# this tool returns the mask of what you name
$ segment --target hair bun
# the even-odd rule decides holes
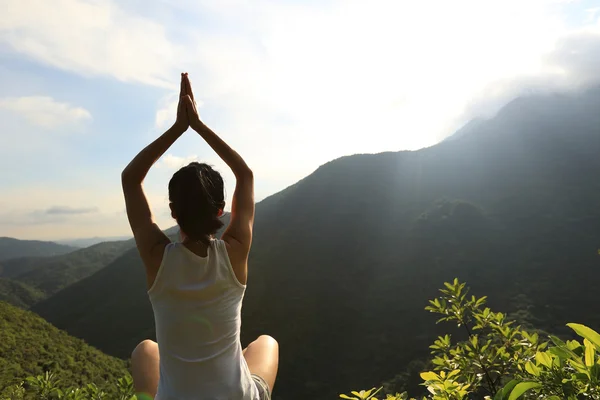
[[[218,217],[219,212],[224,206],[224,199],[223,180],[219,173],[206,164],[194,162],[176,172],[169,183],[169,196],[176,219],[181,229],[190,239],[208,244],[211,236],[215,234],[224,224]]]

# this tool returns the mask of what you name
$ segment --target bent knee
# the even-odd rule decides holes
[[[257,342],[264,346],[268,346],[270,347],[276,348],[280,347],[276,339],[269,335],[264,334],[258,337],[255,342]]]
[[[147,339],[138,344],[133,351],[131,356],[133,360],[134,359],[140,357],[140,356],[149,354],[155,352],[157,348],[157,343],[151,340]]]

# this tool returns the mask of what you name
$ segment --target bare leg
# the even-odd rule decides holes
[[[134,383],[134,388],[136,393],[149,395],[152,399],[156,396],[159,380],[159,353],[157,343],[151,340],[144,340],[134,348],[131,359],[132,365],[132,375]]]
[[[262,335],[243,350],[243,354],[246,360],[248,366],[251,373],[259,376],[265,380],[269,386],[270,391],[272,392],[275,382],[278,368],[279,352],[279,347],[277,341],[273,338],[267,335]]]

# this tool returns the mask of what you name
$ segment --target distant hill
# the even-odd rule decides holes
[[[0,389],[11,384],[21,381],[28,376],[42,374],[49,369],[58,374],[68,385],[79,385],[93,382],[101,387],[107,382],[113,383],[127,372],[126,362],[106,355],[86,344],[82,340],[75,338],[56,328],[35,314],[15,307],[4,302],[0,302]]]
[[[119,242],[105,242],[87,248],[79,249],[67,254],[51,257],[29,257],[6,260],[0,263],[0,278],[8,278],[14,283],[3,288],[9,292],[4,292],[7,301],[19,305],[31,305],[34,297],[27,295],[27,291],[20,290],[21,286],[15,286],[15,281],[43,296],[35,296],[37,300],[51,295],[79,280],[92,274],[107,265],[127,250],[135,247],[133,241],[121,241]],[[20,296],[25,294],[25,298]]]
[[[372,387],[404,370],[410,361],[429,356],[428,346],[441,331],[434,323],[435,318],[422,311],[442,283],[456,277],[467,282],[476,294],[489,296],[493,308],[517,312],[523,321],[536,318],[536,325],[549,332],[563,334],[565,322],[578,321],[598,330],[600,317],[596,309],[600,259],[600,89],[594,89],[579,95],[551,95],[516,99],[503,108],[495,118],[472,125],[453,139],[419,151],[347,156],[326,164],[305,179],[258,203],[247,293],[243,309],[242,339],[245,344],[260,334],[271,333],[281,344],[280,373],[274,399],[335,398],[340,388]],[[138,340],[153,336],[152,312],[146,294],[143,267],[134,249],[129,251],[105,268],[33,307],[43,317],[111,354],[126,357]]]
[[[6,278],[0,278],[0,300],[22,308],[27,308],[46,297],[44,293],[26,284]]]
[[[23,240],[7,237],[0,237],[0,261],[21,257],[41,257],[54,256],[68,253],[77,249],[71,246],[59,244],[47,241],[29,240]]]
[[[26,257],[7,260],[0,264],[0,299],[21,307],[27,308],[40,301],[56,293],[62,289],[90,275],[109,264],[128,250],[136,247],[133,239],[119,241],[103,242],[59,256],[51,257]],[[179,230],[176,226],[168,229],[164,232],[175,240],[178,236]]]
[[[127,240],[131,239],[131,235],[127,236],[122,236],[102,237],[84,238],[76,239],[72,239],[56,240],[57,243],[75,247],[79,248],[83,248],[105,242],[110,242]]]

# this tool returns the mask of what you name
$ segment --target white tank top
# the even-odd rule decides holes
[[[238,281],[231,266],[225,243],[221,240],[213,240],[208,249],[207,257],[200,257],[188,249],[181,243],[172,243],[166,246],[162,262],[154,282],[148,293],[154,312],[157,340],[160,357],[160,379],[155,400],[222,400],[259,400],[259,394],[243,355],[240,341],[241,309],[246,286]]]

